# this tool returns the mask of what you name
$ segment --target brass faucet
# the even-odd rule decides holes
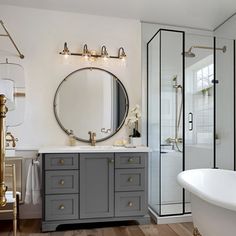
[[[94,132],[90,131],[88,132],[89,136],[89,141],[91,144],[91,146],[95,146],[96,142],[96,133]]]
[[[13,136],[11,132],[7,132],[6,135],[7,146],[9,146],[9,143],[12,142],[12,146],[13,148],[16,147],[16,142],[19,140]]]

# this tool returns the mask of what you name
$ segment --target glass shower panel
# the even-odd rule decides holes
[[[161,82],[160,96],[161,100],[161,124],[160,128],[161,132],[161,149],[160,164],[161,168],[160,179],[160,183],[161,193],[160,198],[161,208],[160,215],[174,215],[183,213],[183,191],[177,182],[177,176],[183,169],[183,113],[183,36],[183,32],[163,31],[161,33],[161,62],[160,66],[161,70],[160,74]]]
[[[215,106],[214,83],[214,38],[194,35],[186,34],[185,49],[185,169],[208,168],[212,168],[214,165],[214,110]],[[190,196],[187,191],[185,194],[185,212],[191,212],[190,201]]]
[[[160,34],[157,34],[148,44],[148,144],[152,151],[150,154],[149,163],[149,206],[156,214],[160,215],[160,180],[159,175],[160,171],[160,167],[159,162],[160,164],[160,95],[159,97],[160,85]]]
[[[218,81],[216,88],[216,167],[224,169],[234,169],[234,122],[234,77],[234,41],[232,40],[220,38],[216,38],[216,48],[219,48],[216,51],[216,77]]]

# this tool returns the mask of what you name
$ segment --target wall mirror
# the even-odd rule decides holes
[[[76,139],[80,141],[89,142],[89,131],[96,132],[96,138],[98,142],[109,138],[119,131],[119,130],[123,125],[127,115],[128,114],[129,104],[128,96],[125,88],[119,79],[114,74],[99,68],[92,67],[88,68],[83,68],[75,71],[70,74],[61,82],[56,91],[54,99],[54,114],[59,125],[68,135],[72,131]]]

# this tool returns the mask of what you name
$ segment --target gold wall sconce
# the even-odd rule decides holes
[[[20,51],[13,39],[5,26],[2,20],[0,20],[0,24],[5,32],[5,34],[0,34],[0,37],[8,37],[11,42],[15,48],[18,53],[20,58],[23,59],[24,59],[24,56]]]
[[[89,50],[87,44],[84,45],[82,53],[74,53],[70,52],[69,47],[68,49],[67,41],[66,43],[65,41],[63,50],[58,54],[63,55],[66,57],[70,56],[79,56],[83,57],[87,59],[92,58],[100,58],[107,59],[111,58],[116,59],[120,59],[124,60],[126,58],[126,54],[123,47],[121,47],[119,48],[117,56],[113,56],[109,55],[107,49],[105,45],[102,46],[100,54],[99,54],[95,51]]]

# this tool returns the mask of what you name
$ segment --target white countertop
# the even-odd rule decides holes
[[[150,152],[151,150],[150,148],[145,146],[133,147],[128,147],[106,146],[51,146],[47,147],[44,147],[40,148],[38,152],[41,153],[104,153],[125,152]]]

